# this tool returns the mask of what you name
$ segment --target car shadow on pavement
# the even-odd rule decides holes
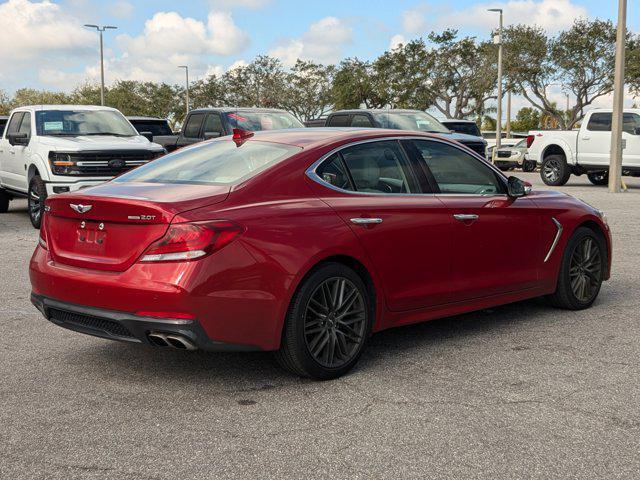
[[[168,381],[184,384],[219,384],[224,388],[241,384],[250,389],[274,388],[294,383],[307,382],[281,370],[270,352],[249,352],[237,353],[196,351],[190,352],[111,342],[104,342],[97,345],[93,344],[83,351],[74,350],[73,363],[81,362],[85,369],[94,369],[93,375],[124,376],[131,380],[164,384]],[[549,321],[548,313],[550,309],[541,298],[418,324],[394,328],[373,335],[355,372],[375,369],[377,364],[393,360],[395,356],[419,355],[423,358],[436,347],[443,348],[449,343],[458,350],[463,343],[483,340],[488,335],[501,335],[517,325],[532,324]]]

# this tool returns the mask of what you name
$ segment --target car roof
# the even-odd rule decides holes
[[[286,144],[303,148],[308,148],[337,143],[344,141],[354,141],[388,137],[390,138],[407,137],[444,138],[435,134],[431,134],[423,132],[403,130],[374,128],[338,127],[319,127],[315,128],[306,128],[275,130],[268,130],[252,132],[254,134],[249,138],[254,140]]]
[[[475,124],[476,122],[472,120],[458,119],[448,119],[444,120],[440,120],[440,122],[444,124],[451,123],[462,123]]]
[[[128,120],[141,121],[167,121],[166,119],[158,117],[138,116],[128,116],[126,117]]]
[[[62,110],[77,110],[94,111],[105,110],[114,111],[118,111],[117,109],[105,106],[87,105],[78,105],[69,104],[65,105],[31,105],[19,107],[14,110],[19,111],[39,111]]]
[[[347,114],[358,113],[366,113],[364,112],[373,113],[417,113],[415,112],[424,113],[428,113],[421,110],[413,109],[346,109],[342,110],[336,110],[329,115],[336,114],[342,114],[349,113]]]
[[[290,113],[286,111],[287,110],[272,108],[242,107],[205,107],[201,108],[192,109],[189,113],[200,112],[221,112],[225,113],[246,112],[257,112],[286,113]]]

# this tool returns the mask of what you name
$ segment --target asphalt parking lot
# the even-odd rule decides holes
[[[37,241],[37,232],[30,226],[24,201],[13,202],[10,214],[0,215],[0,478],[159,478],[639,478],[640,463],[640,179],[627,179],[630,191],[614,196],[580,176],[561,189],[606,211],[614,234],[613,280],[605,284],[594,308],[581,312],[557,311],[536,300],[375,334],[356,371],[342,379],[321,383],[299,379],[282,372],[268,353],[232,354],[168,351],[116,343],[70,332],[46,322],[29,302],[28,260]],[[519,174],[539,187],[539,174]]]

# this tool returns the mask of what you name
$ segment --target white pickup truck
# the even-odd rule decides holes
[[[578,175],[586,174],[593,185],[606,185],[608,181],[608,172],[610,161],[612,114],[612,110],[598,109],[587,112],[579,130],[567,131],[530,131],[527,140],[530,161],[535,161],[540,167],[540,175],[545,184],[555,186],[566,184],[571,174]],[[640,176],[640,109],[624,110],[623,133],[623,155],[622,174],[628,176]]]
[[[0,213],[7,212],[10,200],[19,196],[27,196],[30,219],[35,229],[40,227],[44,201],[48,195],[72,191],[102,183],[130,169],[148,162],[164,154],[165,149],[141,136],[118,110],[106,107],[70,105],[22,106],[12,111],[8,123],[0,140]]]

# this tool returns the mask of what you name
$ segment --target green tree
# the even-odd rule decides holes
[[[344,60],[338,65],[333,79],[332,92],[333,103],[336,109],[360,108],[363,104],[367,108],[381,108],[387,105],[384,99],[380,100],[379,92],[376,92],[373,79],[374,76],[372,63],[355,58],[349,58]]]
[[[513,131],[520,132],[527,132],[531,130],[535,130],[540,128],[540,120],[541,118],[540,111],[531,107],[523,107],[517,112],[516,119],[510,123]]]
[[[53,104],[68,104],[72,103],[72,98],[69,94],[62,92],[58,92],[28,88],[21,88],[16,91],[12,99],[8,103],[10,109],[22,106],[30,105]]]
[[[225,73],[222,78],[226,93],[225,99],[227,104],[233,106],[277,108],[282,107],[285,89],[286,75],[280,60],[267,56],[259,56],[248,65],[235,68]]]
[[[285,91],[282,101],[282,107],[289,111],[302,121],[320,117],[332,109],[331,87],[334,70],[333,66],[328,67],[311,61],[298,60],[291,70],[286,76]]]

